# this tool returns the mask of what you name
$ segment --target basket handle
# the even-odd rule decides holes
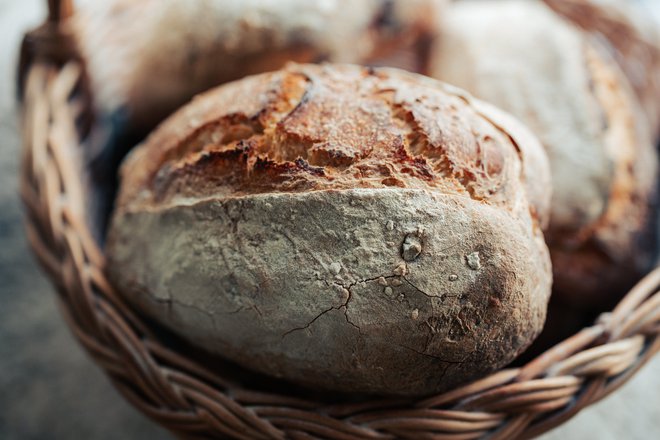
[[[73,0],[48,0],[48,22],[54,23],[58,23],[72,16],[74,11]]]

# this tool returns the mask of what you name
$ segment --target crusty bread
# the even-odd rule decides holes
[[[607,51],[595,41],[538,1],[508,0],[496,2],[486,1],[458,2],[447,12],[442,35],[433,51],[432,75],[442,80],[455,84],[519,117],[539,136],[547,151],[553,174],[553,197],[550,227],[546,235],[553,261],[555,291],[572,303],[606,307],[615,296],[625,292],[652,264],[656,242],[646,234],[653,229],[651,205],[654,201],[657,170],[657,157],[636,98],[627,80]]]
[[[149,128],[198,93],[214,86],[252,74],[278,69],[288,61],[307,62],[328,61],[362,63],[374,58],[386,57],[389,53],[402,47],[414,46],[436,28],[436,20],[446,0],[328,0],[319,1],[299,0],[109,0],[102,2],[89,2],[80,7],[71,24],[86,63],[100,115],[131,127]]]
[[[625,73],[640,101],[647,117],[652,136],[656,139],[660,133],[660,32],[657,22],[653,20],[652,16],[639,0],[543,0],[554,10],[585,30],[604,38],[614,57]]]
[[[551,282],[549,258],[539,225],[547,220],[549,193],[528,179],[547,183],[550,171],[540,143],[521,125],[503,113],[450,86],[404,71],[328,65],[290,65],[282,71],[254,76],[220,87],[199,97],[170,118],[128,157],[122,169],[122,185],[108,240],[109,274],[115,285],[134,304],[189,341],[252,369],[317,388],[352,392],[417,395],[441,391],[504,366],[526,347],[542,329]]]

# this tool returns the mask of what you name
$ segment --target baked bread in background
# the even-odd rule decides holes
[[[550,172],[544,151],[534,136],[515,119],[455,88],[421,76],[393,69],[377,69],[343,65],[290,65],[281,71],[249,77],[202,94],[163,123],[143,144],[132,151],[122,167],[120,192],[108,239],[109,277],[130,302],[193,344],[260,372],[316,388],[357,393],[420,395],[443,391],[505,366],[531,343],[543,326],[551,285],[550,260],[540,227],[548,218]]]
[[[402,49],[423,50],[427,45],[445,0],[276,0],[111,0],[102,2],[88,2],[81,5],[71,25],[86,63],[96,103],[102,117],[112,119],[116,129],[136,128],[149,129],[196,94],[217,85],[252,74],[278,69],[288,61],[307,62],[327,61],[357,63],[388,57],[390,53]]]
[[[652,11],[639,0],[544,0],[553,10],[582,28],[606,41],[614,57],[626,75],[639,99],[647,118],[653,139],[657,141],[660,134],[660,25],[653,18]]]
[[[654,220],[658,157],[637,98],[625,76],[604,45],[555,13],[540,1],[505,0],[501,1],[466,1],[454,3],[441,26],[442,32],[432,53],[431,75],[458,86],[520,118],[541,140],[549,156],[553,177],[553,194],[551,220],[546,237],[552,256],[555,292],[558,298],[577,305],[603,309],[626,292],[653,264],[657,245]]]

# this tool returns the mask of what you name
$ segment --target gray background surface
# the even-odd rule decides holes
[[[59,316],[52,289],[28,251],[21,224],[21,211],[17,195],[17,171],[20,144],[14,105],[14,94],[16,50],[24,30],[39,23],[43,15],[44,0],[0,0],[0,440],[29,439],[168,439],[168,435],[130,407],[111,386],[103,374],[78,347]],[[586,410],[572,421],[546,436],[545,440],[574,439],[639,439],[660,438],[660,355],[623,389],[599,404]]]

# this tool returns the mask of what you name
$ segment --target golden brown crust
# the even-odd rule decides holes
[[[123,170],[123,190],[120,205],[151,203],[166,204],[176,197],[234,196],[270,192],[293,192],[328,189],[400,187],[434,189],[444,193],[460,195],[515,210],[515,201],[524,190],[521,186],[519,156],[536,158],[527,162],[530,169],[537,168],[538,182],[547,181],[548,173],[535,138],[502,113],[455,89],[397,70],[334,66],[291,65],[279,72],[256,76],[220,88],[197,99],[166,122],[129,159]],[[536,195],[535,215],[543,222],[547,217],[547,187],[545,195]],[[530,154],[522,154],[517,138],[521,138]],[[530,185],[530,192],[541,193],[540,186]]]

